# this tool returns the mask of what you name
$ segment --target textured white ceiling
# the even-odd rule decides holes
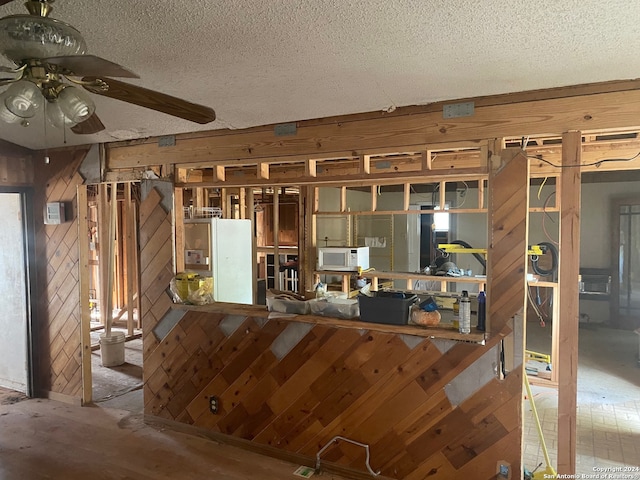
[[[58,146],[101,142],[219,128],[236,128],[376,110],[457,98],[620,79],[640,78],[640,0],[512,0],[508,1],[450,0],[129,0],[57,0],[51,16],[69,23],[82,32],[92,53],[132,69],[142,78],[130,82],[215,108],[219,120],[203,126],[107,98],[94,96],[99,116],[108,129],[98,134],[81,136],[48,128],[45,140],[43,121],[36,121],[29,127],[0,124],[0,138],[34,149]],[[20,0],[0,7],[0,16],[26,12]]]

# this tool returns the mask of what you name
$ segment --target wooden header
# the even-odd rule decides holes
[[[330,158],[351,156],[355,157],[390,148],[413,151],[430,150],[432,145],[506,137],[556,135],[569,130],[596,131],[637,128],[640,123],[637,113],[640,109],[640,91],[638,82],[622,82],[614,89],[607,84],[600,85],[602,93],[595,93],[597,86],[563,89],[564,97],[558,98],[553,90],[532,95],[511,96],[512,103],[492,104],[485,97],[477,99],[474,116],[451,119],[443,119],[441,109],[394,115],[357,115],[338,117],[325,121],[299,122],[296,136],[277,137],[269,126],[243,131],[222,131],[179,136],[174,147],[160,147],[155,139],[108,144],[106,149],[108,170],[133,168],[146,165],[183,164],[195,163],[231,165],[253,163]],[[582,95],[573,96],[577,92]]]

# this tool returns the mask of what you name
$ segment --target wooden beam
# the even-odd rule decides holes
[[[576,462],[577,377],[578,357],[579,311],[579,294],[578,283],[580,252],[580,210],[581,188],[581,131],[569,131],[562,136],[562,162],[563,168],[560,178],[561,189],[560,196],[560,234],[559,265],[560,310],[562,314],[559,324],[558,367],[558,474],[575,474]]]
[[[89,217],[87,191],[87,186],[83,185],[77,186],[78,229],[79,233],[78,238],[79,262],[79,286],[81,326],[81,353],[82,375],[82,403],[85,405],[91,403],[92,399],[91,343],[90,333],[91,333],[89,300],[90,298],[89,288],[90,284],[89,251],[89,241],[87,234],[89,231]]]
[[[299,127],[295,137],[281,137],[275,142],[272,130],[262,130],[186,138],[170,149],[158,147],[157,143],[129,143],[122,146],[109,146],[107,166],[110,170],[135,167],[139,165],[222,161],[232,164],[239,159],[252,159],[257,162],[265,162],[272,158],[298,155],[314,158],[334,152],[347,152],[376,146],[383,148],[392,146],[403,149],[436,143],[466,141],[481,138],[516,137],[525,132],[533,136],[572,130],[593,131],[637,127],[640,123],[637,113],[640,109],[640,81],[629,85],[631,90],[538,100],[525,97],[523,102],[484,106],[476,105],[474,115],[449,120],[445,126],[442,122],[442,111],[400,116],[391,116],[362,119],[356,116],[351,122],[347,116],[341,123],[318,123]]]

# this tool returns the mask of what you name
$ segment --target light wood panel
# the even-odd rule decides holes
[[[145,413],[192,425],[225,435],[249,441],[257,447],[274,447],[287,453],[300,455],[312,463],[316,453],[336,434],[371,444],[371,465],[390,478],[425,478],[436,473],[447,478],[468,478],[471,470],[477,479],[494,479],[497,459],[519,468],[521,444],[514,442],[497,452],[493,445],[520,428],[518,422],[506,422],[501,411],[506,406],[515,410],[520,401],[520,376],[514,375],[503,381],[491,380],[491,391],[502,401],[490,402],[486,396],[487,388],[469,396],[459,407],[452,405],[444,390],[453,379],[470,366],[499,340],[484,346],[459,342],[443,353],[429,338],[419,339],[413,349],[398,334],[315,325],[280,359],[272,352],[281,334],[296,323],[274,319],[266,321],[263,315],[239,317],[238,329],[225,335],[220,325],[228,315],[189,310],[164,340],[145,356]],[[322,459],[349,469],[364,470],[364,454],[346,444],[337,444],[324,454]],[[215,415],[208,410],[211,395],[219,398],[219,412]],[[493,450],[491,463],[482,458]]]
[[[558,444],[565,448],[558,448],[558,466],[557,470],[559,474],[574,474],[576,464],[577,378],[578,356],[579,314],[579,294],[578,283],[580,252],[580,209],[581,187],[581,169],[576,167],[581,162],[581,132],[574,131],[563,134],[563,169],[560,179],[560,214],[559,291],[563,293],[558,298],[561,315],[553,318],[559,322],[558,337]]]

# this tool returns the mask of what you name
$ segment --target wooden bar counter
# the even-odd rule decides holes
[[[519,469],[520,455],[519,405],[522,379],[518,374],[501,379],[496,370],[500,337],[484,339],[483,333],[461,335],[451,329],[387,325],[306,315],[274,316],[263,307],[219,303],[206,306],[174,305],[161,320],[145,325],[144,394],[146,414],[189,425],[210,437],[313,467],[317,453],[337,435],[371,446],[370,466],[385,478],[403,479],[444,478],[494,478],[497,461]],[[365,449],[339,440],[322,453],[322,467],[352,478],[370,478],[365,467]]]

